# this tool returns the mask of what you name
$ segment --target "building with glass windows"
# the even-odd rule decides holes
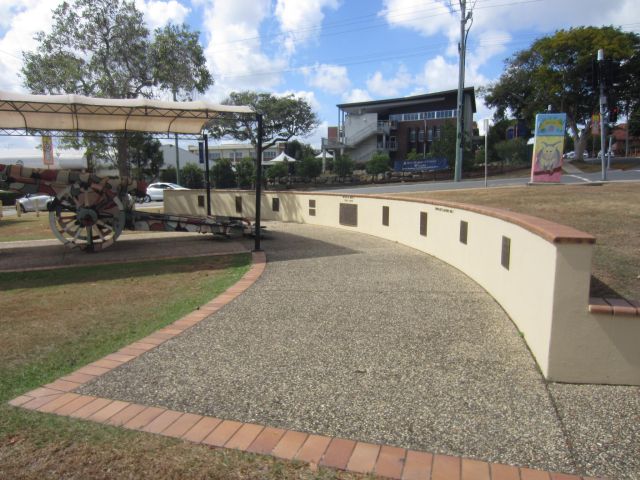
[[[442,126],[446,121],[455,124],[457,114],[457,90],[391,99],[351,103],[337,105],[339,112],[339,126],[329,127],[328,136],[322,139],[322,149],[335,150],[348,153],[355,162],[366,162],[377,152],[388,152],[392,160],[404,160],[412,150],[426,156],[430,150],[432,142],[439,138]],[[473,115],[476,111],[475,94],[474,87],[468,87],[464,91],[463,128],[471,139],[473,123]]]

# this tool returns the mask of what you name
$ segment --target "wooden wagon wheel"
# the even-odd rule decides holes
[[[67,191],[62,193],[53,202],[49,216],[50,227],[57,238],[68,247],[77,248],[90,252],[97,251],[111,246],[119,236],[124,228],[126,216],[122,201],[116,196],[111,196],[104,192],[88,189],[74,195]]]

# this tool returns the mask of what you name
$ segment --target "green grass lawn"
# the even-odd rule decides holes
[[[205,478],[357,478],[353,476],[323,469],[314,471],[307,466],[234,451],[216,450],[167,438],[11,407],[6,402],[10,399],[71,372],[167,325],[215,297],[237,281],[249,269],[250,255],[205,257],[16,273],[0,273],[0,364],[0,478]]]

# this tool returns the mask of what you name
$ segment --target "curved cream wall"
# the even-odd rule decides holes
[[[588,313],[588,297],[594,237],[573,229],[534,218],[494,209],[448,203],[437,204],[414,200],[372,196],[287,192],[266,192],[261,201],[261,219],[313,224],[352,230],[399,242],[439,258],[467,274],[489,292],[510,316],[521,332],[546,378],[555,381],[583,383],[640,384],[640,320],[636,317],[617,317]],[[254,217],[255,193],[246,191],[212,191],[212,210],[217,215]],[[205,191],[168,191],[165,200],[165,212],[204,215],[205,207],[198,207],[198,195],[203,196]],[[357,226],[340,225],[340,205],[357,205]],[[505,268],[501,262],[503,236],[510,240],[509,269]],[[467,244],[460,242],[460,225],[463,220],[468,225]],[[420,213],[427,214],[427,236],[420,235]],[[389,208],[389,226],[382,225],[383,207]],[[273,198],[280,200],[279,212],[272,211]],[[242,212],[236,212],[236,197],[242,198]],[[315,203],[315,208],[310,209],[310,201]]]

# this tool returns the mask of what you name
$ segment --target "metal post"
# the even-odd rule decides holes
[[[260,242],[261,238],[261,192],[262,184],[261,186],[262,178],[262,153],[263,117],[259,112],[256,116],[257,122],[257,147],[256,152],[257,156],[256,161],[256,189],[255,212],[255,220],[254,224],[255,228],[255,238],[254,251],[261,251],[261,247]]]
[[[211,190],[210,177],[209,158],[208,139],[208,135],[203,133],[204,141],[204,149],[205,165],[206,187],[206,200],[207,216],[211,216],[211,196],[210,198]]]
[[[461,13],[460,28],[459,59],[459,73],[457,99],[456,140],[457,140],[456,147],[455,165],[454,174],[454,181],[459,182],[461,179],[461,175],[463,155],[464,136],[463,127],[464,101],[464,86],[465,64],[466,35],[465,30],[467,18],[466,13],[466,0],[460,0],[460,9]]]
[[[599,102],[600,104],[601,151],[602,181],[607,181],[607,172],[605,156],[605,141],[606,137],[605,126],[605,115],[607,100],[605,94],[605,78],[604,71],[605,67],[604,60],[604,50],[599,48],[598,52],[599,74],[600,98]]]
[[[178,133],[176,133],[175,136],[175,143],[176,165],[176,183],[180,185],[180,171],[179,154]],[[173,101],[176,102],[177,100],[177,92],[173,90]]]
[[[489,187],[488,186],[488,162],[487,164],[488,156],[488,140],[489,120],[487,119],[484,120],[485,138],[485,160],[484,164],[485,174],[485,188]]]

